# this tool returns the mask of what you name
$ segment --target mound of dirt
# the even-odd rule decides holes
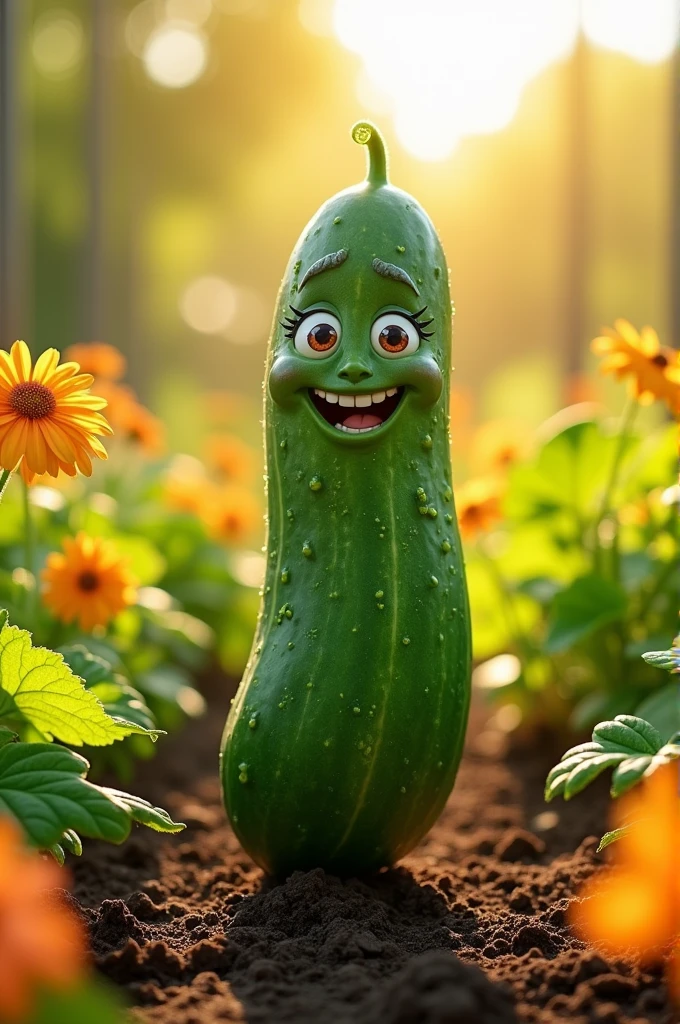
[[[169,740],[135,785],[140,794],[164,806],[189,826],[179,837],[163,837],[142,829],[121,849],[89,842],[81,862],[72,862],[76,896],[89,923],[95,960],[101,972],[128,993],[137,1020],[146,1024],[207,1024],[245,1021],[252,1024],[564,1024],[671,1024],[675,1021],[660,971],[605,957],[582,945],[565,926],[565,911],[585,878],[605,859],[594,852],[605,820],[606,788],[604,782],[582,801],[547,809],[542,800],[543,778],[561,750],[527,742],[508,754],[507,737],[484,720],[489,716],[477,708],[457,786],[441,819],[418,848],[397,867],[363,879],[340,880],[319,870],[294,874],[281,884],[265,878],[239,847],[223,816],[217,774],[219,736],[230,692],[213,701],[210,715]]]

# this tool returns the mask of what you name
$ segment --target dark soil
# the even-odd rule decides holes
[[[97,967],[130,996],[137,1021],[162,1024],[209,1024],[220,1021],[278,1024],[506,1024],[513,1022],[592,1024],[669,1024],[679,1020],[669,1006],[661,972],[602,955],[571,936],[564,914],[582,882],[605,858],[594,853],[606,816],[606,786],[569,804],[546,808],[541,797],[544,776],[562,751],[527,741],[508,754],[506,736],[483,709],[477,709],[456,788],[441,819],[418,848],[397,867],[369,878],[342,881],[319,870],[294,874],[281,885],[267,879],[239,847],[224,818],[217,775],[218,744],[230,692],[212,701],[209,716],[164,743],[156,760],[143,768],[134,790],[164,807],[189,826],[179,837],[164,837],[140,828],[121,849],[90,842],[74,870],[75,894],[87,916]]]

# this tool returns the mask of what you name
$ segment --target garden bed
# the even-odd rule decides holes
[[[527,738],[509,751],[507,737],[481,707],[475,710],[458,782],[445,813],[420,846],[396,868],[367,879],[342,882],[319,871],[295,874],[282,885],[266,879],[239,847],[224,818],[217,773],[219,738],[230,694],[225,691],[212,700],[208,716],[162,744],[157,760],[141,770],[136,789],[189,825],[177,838],[140,830],[120,849],[91,842],[74,869],[76,895],[88,919],[96,961],[103,974],[127,991],[140,1021],[168,1024],[210,1024],[214,1021],[247,1021],[251,1024],[373,1024],[491,1024],[566,1021],[576,1024],[669,1024],[674,1020],[660,970],[649,970],[599,955],[575,939],[565,925],[565,909],[581,883],[603,859],[594,853],[607,816],[604,779],[586,800],[547,809],[542,800],[543,778],[564,747]]]

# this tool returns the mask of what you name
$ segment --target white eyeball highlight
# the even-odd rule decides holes
[[[326,311],[315,311],[304,317],[296,331],[294,339],[295,348],[301,355],[315,359],[323,359],[330,355],[336,350],[340,340],[341,332],[341,324],[337,317]]]
[[[376,319],[371,328],[371,342],[376,352],[381,356],[393,359],[412,354],[418,350],[420,343],[420,338],[417,328],[406,316],[396,313],[386,313]]]

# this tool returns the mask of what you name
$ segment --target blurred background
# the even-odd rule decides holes
[[[305,223],[328,196],[364,177],[364,154],[350,141],[349,128],[360,117],[378,122],[390,145],[392,182],[417,195],[439,229],[449,260],[456,308],[454,429],[501,416],[537,423],[569,400],[594,397],[588,341],[617,316],[655,325],[664,343],[680,343],[678,201],[680,187],[678,55],[679,0],[419,0],[106,0],[0,0],[0,343],[23,337],[34,351],[105,339],[127,355],[130,380],[145,403],[165,421],[170,449],[196,453],[206,432],[206,390],[241,396],[249,440],[258,443],[258,407],[265,348],[277,287],[291,248]],[[624,400],[612,384],[613,407]]]

